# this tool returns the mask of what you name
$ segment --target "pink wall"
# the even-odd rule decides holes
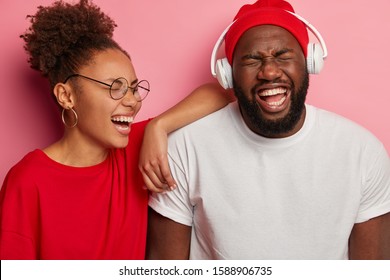
[[[172,105],[182,98],[196,86],[211,79],[209,68],[209,59],[212,48],[219,34],[231,20],[240,6],[251,1],[237,0],[200,0],[196,1],[180,0],[94,0],[100,6],[116,20],[118,26],[115,37],[131,54],[139,77],[146,78],[151,82],[152,92],[144,104],[138,120],[154,116]],[[317,27],[327,42],[329,53],[324,70],[319,76],[312,77],[308,100],[312,104],[334,111],[359,123],[374,133],[390,151],[389,107],[390,101],[390,91],[388,86],[390,58],[388,51],[390,40],[390,1],[384,0],[368,1],[364,0],[336,1],[312,0],[308,1],[290,0],[296,11]],[[1,99],[0,106],[0,120],[2,135],[0,139],[0,183],[8,169],[30,150],[44,147],[56,139],[61,135],[61,124],[57,113],[48,94],[48,88],[44,80],[27,65],[26,56],[22,47],[22,41],[18,36],[29,26],[25,16],[36,12],[36,6],[50,4],[53,0],[19,0],[7,1],[1,0],[0,5],[0,62]]]

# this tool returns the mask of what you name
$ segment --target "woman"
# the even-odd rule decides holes
[[[137,76],[130,57],[111,37],[116,24],[96,6],[87,0],[82,0],[77,4],[72,5],[59,1],[48,7],[39,7],[37,12],[31,19],[32,26],[22,35],[31,67],[39,71],[49,80],[55,100],[62,113],[62,120],[65,127],[63,138],[44,149],[32,151],[9,171],[0,193],[1,224],[0,241],[0,259],[143,259],[145,250],[148,192],[142,188],[143,181],[138,168],[139,151],[146,122],[132,123],[149,91],[149,83]],[[223,106],[228,102],[228,96],[224,99],[216,88],[202,87],[154,122],[155,131],[151,135],[162,135],[162,144],[148,153],[163,161],[155,161],[161,166],[154,176],[156,183],[166,182],[172,188],[174,183],[168,172],[168,167],[163,155],[166,134]],[[207,96],[208,102],[199,104]]]

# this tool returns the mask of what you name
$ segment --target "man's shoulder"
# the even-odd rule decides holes
[[[327,133],[336,137],[348,139],[350,140],[347,142],[353,142],[370,143],[374,145],[382,146],[383,145],[377,137],[369,130],[360,124],[353,120],[347,117],[340,114],[323,109],[312,106],[308,106],[312,108],[311,109],[316,111],[316,126],[321,129],[323,133]]]
[[[236,118],[234,113],[235,109],[235,103],[231,103],[229,104],[223,108],[204,117],[188,125],[183,127],[183,128],[177,130],[177,132],[184,132],[201,130],[204,131],[210,129],[212,130],[219,126],[231,123],[232,118]]]
[[[231,131],[235,129],[234,124],[234,108],[233,104],[229,104],[223,108],[200,119],[169,134],[168,141],[169,147],[173,147],[177,146],[190,144],[195,147],[198,146],[210,145],[212,142],[214,146],[214,144],[226,139],[226,135],[227,131]]]
[[[312,109],[316,111],[317,121],[321,124],[336,125],[341,126],[345,129],[347,129],[359,131],[365,134],[371,134],[371,132],[367,129],[353,120],[345,116],[335,112],[309,105]]]

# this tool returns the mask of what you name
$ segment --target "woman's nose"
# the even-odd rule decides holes
[[[129,89],[126,93],[122,99],[122,103],[126,106],[135,107],[138,103],[139,102],[135,96],[134,95],[131,89]]]

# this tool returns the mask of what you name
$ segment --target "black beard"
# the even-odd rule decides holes
[[[300,119],[305,108],[305,104],[309,82],[309,73],[306,71],[300,87],[295,93],[295,84],[292,85],[291,100],[291,104],[289,112],[285,117],[275,120],[269,120],[264,118],[256,101],[251,101],[246,98],[243,90],[234,83],[234,89],[241,111],[244,111],[252,125],[251,129],[256,133],[266,137],[276,137],[287,134],[293,130]],[[255,95],[254,91],[252,94]]]

